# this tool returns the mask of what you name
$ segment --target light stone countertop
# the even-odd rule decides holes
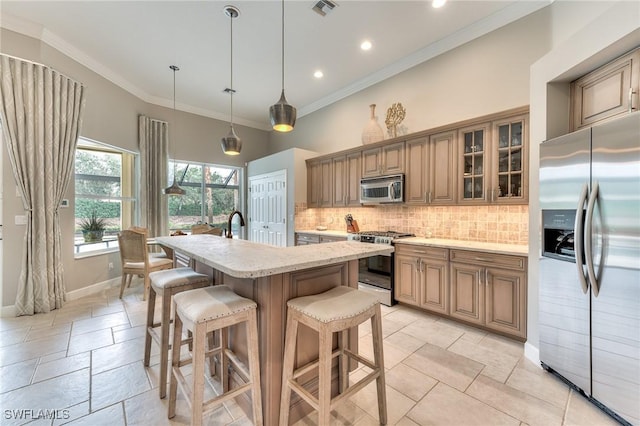
[[[409,238],[403,238],[395,240],[394,244],[408,244],[455,249],[462,249],[490,253],[528,256],[528,245],[523,245],[496,243],[436,238],[411,237]],[[310,229],[294,231],[297,233],[343,237],[347,238],[348,234],[346,231],[330,230],[321,231]]]
[[[162,245],[171,248],[215,269],[231,276],[239,278],[255,278],[339,263],[371,256],[389,254],[393,251],[393,246],[378,244],[362,244],[358,242],[341,241],[315,245],[284,247],[278,247],[237,239],[231,239],[210,235],[189,235],[185,236],[156,237],[157,242]]]
[[[349,234],[345,231],[337,230],[333,230],[329,229],[322,231],[315,229],[310,229],[306,230],[297,230],[294,232],[298,233],[311,234],[313,235],[339,237],[343,237],[346,239]]]
[[[437,247],[453,249],[460,249],[490,253],[525,256],[528,256],[528,245],[522,245],[494,243],[446,239],[416,237],[398,239],[394,241],[394,245],[402,244],[406,244]]]

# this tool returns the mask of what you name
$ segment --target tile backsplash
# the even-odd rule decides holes
[[[346,230],[344,216],[349,212],[358,223],[360,230],[391,230],[401,232],[409,232],[422,237],[427,236],[438,238],[524,245],[528,244],[528,205],[504,206],[449,206],[437,207],[397,205],[347,208],[307,208],[304,202],[295,205],[295,230],[312,229],[321,225],[334,230]]]

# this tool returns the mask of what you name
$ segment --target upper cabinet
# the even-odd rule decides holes
[[[461,203],[467,204],[474,203],[485,203],[488,201],[487,194],[488,182],[487,177],[490,171],[486,168],[489,164],[490,148],[490,133],[491,127],[489,122],[477,125],[471,126],[459,130],[460,161],[458,185]]]
[[[528,158],[528,114],[520,114],[464,128],[459,130],[459,155],[458,190],[460,195],[459,204],[483,204],[492,203],[515,204],[526,204],[528,200],[528,176],[527,172]]]
[[[640,47],[571,83],[571,117],[570,130],[574,131],[601,121],[617,117],[638,110],[638,95],[640,87]]]
[[[321,160],[307,160],[307,201],[309,207],[329,207],[332,205],[333,191],[333,164],[331,159],[323,159]]]
[[[361,168],[361,156],[360,152],[337,156],[332,158],[333,168],[333,195],[332,202],[333,206],[347,206],[360,205],[359,197]]]
[[[385,175],[404,173],[405,169],[405,142],[399,142],[374,148],[366,149],[362,151],[362,177],[373,177]]]
[[[405,202],[411,204],[446,205],[454,204],[456,200],[455,191],[455,156],[456,132],[452,130],[424,137],[406,141],[406,157]]]
[[[528,200],[528,108],[523,107],[406,136],[404,140],[394,139],[307,160],[308,180],[308,207],[339,207],[360,205],[360,179],[364,177],[374,177],[397,174],[405,174],[405,203],[416,205],[464,205],[500,203],[505,204],[526,204]]]

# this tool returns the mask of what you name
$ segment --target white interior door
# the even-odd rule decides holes
[[[249,177],[249,237],[250,241],[284,247],[287,243],[286,208],[286,169],[281,171]]]

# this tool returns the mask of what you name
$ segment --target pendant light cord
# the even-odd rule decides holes
[[[282,16],[282,27],[281,32],[282,32],[281,36],[282,36],[281,40],[282,48],[282,56],[281,60],[282,68],[282,91],[284,91],[285,71],[284,65],[285,47],[285,39],[284,41],[285,33],[285,19],[284,4],[284,0],[282,0],[282,8],[281,6],[282,12],[281,10]]]
[[[234,92],[233,85],[233,20],[234,18],[233,13],[230,13],[230,27],[231,31],[230,44],[230,69],[231,73],[230,80],[230,124],[233,128],[233,96]]]

